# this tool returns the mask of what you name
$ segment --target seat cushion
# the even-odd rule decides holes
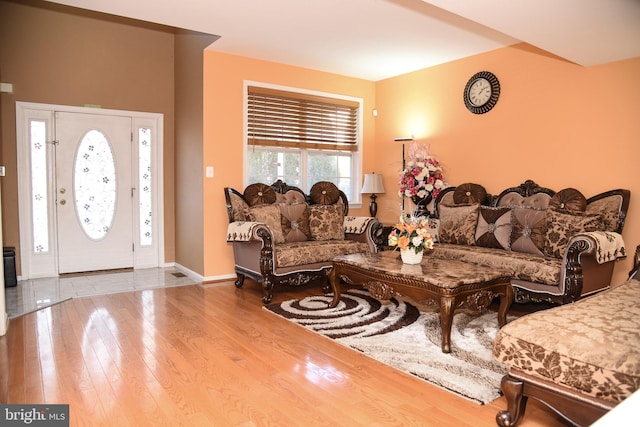
[[[507,324],[499,332],[496,338],[493,351],[495,359],[527,374],[553,382],[592,397],[613,402],[620,402],[640,387],[640,281],[629,280],[612,289],[574,303],[526,315]]]
[[[430,256],[441,258],[457,260],[485,265],[504,270],[509,272],[514,279],[545,284],[556,287],[560,280],[561,260],[555,258],[543,257],[526,253],[482,247],[440,243],[435,245],[434,249]]]
[[[327,240],[325,241],[311,241],[284,243],[274,247],[276,267],[289,267],[324,262],[330,262],[335,256],[348,254],[369,252],[369,248],[366,243],[358,242],[351,240]]]

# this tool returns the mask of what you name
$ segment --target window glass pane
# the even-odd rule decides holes
[[[152,228],[152,183],[151,178],[152,174],[151,151],[151,128],[139,128],[138,133],[139,146],[138,149],[139,163],[138,167],[139,173],[139,180],[138,184],[139,192],[139,216],[140,222],[139,226],[140,232],[140,245],[145,246],[152,245],[153,241]]]
[[[252,149],[249,153],[248,172],[249,170],[249,184],[258,182],[270,184],[280,179],[290,185],[296,186],[300,186],[300,166],[301,156],[299,152],[266,150],[260,149]]]
[[[48,226],[48,200],[46,138],[46,122],[33,120],[30,123],[31,182],[33,249],[35,253],[43,253],[49,251]]]
[[[116,192],[116,181],[114,157],[111,147],[104,134],[96,130],[91,130],[83,138],[79,145],[76,155],[74,170],[74,197],[76,211],[80,222],[86,235],[93,240],[99,240],[106,236],[112,224],[115,212]]]

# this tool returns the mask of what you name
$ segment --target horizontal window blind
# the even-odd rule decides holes
[[[248,141],[249,145],[314,149],[356,151],[358,135],[358,112],[359,104],[356,102],[309,95],[256,87],[248,87]]]

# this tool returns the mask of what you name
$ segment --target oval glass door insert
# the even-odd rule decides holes
[[[116,199],[116,184],[115,163],[112,148],[104,134],[97,130],[91,130],[85,134],[77,149],[74,168],[74,197],[76,212],[83,231],[91,240],[102,240],[110,230],[114,218]]]

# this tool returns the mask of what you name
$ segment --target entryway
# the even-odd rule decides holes
[[[17,103],[18,159],[22,279],[54,276],[65,273],[126,268],[160,267],[163,263],[162,170],[162,115],[157,114],[24,103]]]

